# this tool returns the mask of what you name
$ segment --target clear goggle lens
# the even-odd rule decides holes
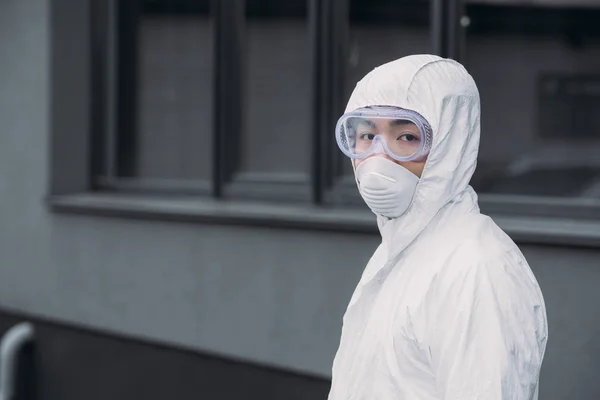
[[[399,161],[412,161],[422,159],[427,156],[431,147],[432,134],[430,126],[422,116],[414,111],[391,107],[367,107],[345,114],[339,119],[336,129],[336,139],[339,147],[346,156],[355,159],[363,159],[373,154],[384,153]]]

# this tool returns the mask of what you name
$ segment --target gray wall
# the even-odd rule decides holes
[[[5,0],[0,6],[0,285],[0,307],[168,343],[172,343],[327,376],[339,336],[342,312],[363,266],[379,239],[373,235],[349,234],[153,222],[50,214],[43,203],[48,191],[49,139],[48,2],[44,0]],[[545,293],[550,325],[550,337],[542,381],[541,399],[591,399],[600,397],[600,383],[596,376],[600,368],[600,316],[596,306],[600,301],[600,250],[527,246],[524,250]]]

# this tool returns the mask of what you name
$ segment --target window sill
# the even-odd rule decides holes
[[[47,200],[51,210],[58,213],[69,213],[182,222],[272,227],[277,228],[320,230],[363,233],[378,233],[374,215],[361,210],[343,209],[336,209],[328,207],[261,202],[257,201],[221,200],[195,196],[157,196],[105,193],[88,193],[51,196]]]
[[[374,216],[367,211],[313,206],[309,205],[285,205],[262,202],[228,201],[194,197],[141,196],[106,193],[77,194],[52,196],[46,200],[53,212],[128,218],[195,223],[209,223],[280,228],[375,234],[377,230]],[[492,215],[497,224],[518,243],[586,247],[600,248],[600,221],[580,220],[563,218]]]

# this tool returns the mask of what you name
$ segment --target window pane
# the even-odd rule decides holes
[[[407,0],[403,1],[391,0],[350,0],[350,32],[349,55],[346,76],[347,81],[344,101],[348,99],[357,82],[375,67],[385,63],[408,55],[420,53],[430,53],[432,49],[430,30],[430,0]],[[339,160],[338,167],[343,175],[353,175],[351,163],[334,147]],[[346,181],[353,182],[352,178]]]
[[[482,101],[482,138],[479,167],[472,184],[481,192],[502,194],[600,198],[600,115],[598,111],[600,104],[600,32],[597,22],[600,17],[600,9],[588,8],[578,9],[488,5],[471,5],[468,9],[472,24],[468,31],[465,63],[478,84]]]
[[[247,55],[246,75],[245,128],[242,140],[240,167],[241,176],[260,176],[267,179],[279,177],[286,181],[308,182],[310,169],[311,151],[310,141],[312,124],[310,108],[311,84],[311,68],[310,45],[308,31],[306,1],[302,0],[286,2],[248,1],[246,28],[247,32]]]
[[[181,1],[149,1],[149,9],[158,11],[142,15],[139,25],[139,81],[137,155],[137,176],[145,178],[208,180],[211,175],[212,133],[212,84],[213,80],[212,57],[213,30],[207,7],[205,11],[181,6]]]

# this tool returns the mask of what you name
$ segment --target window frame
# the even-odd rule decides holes
[[[244,58],[246,47],[245,22],[247,17],[245,0],[210,0],[210,16],[214,23],[213,66],[213,84],[212,169],[211,182],[160,179],[135,177],[137,123],[136,125],[137,103],[136,99],[138,58],[136,44],[138,37],[138,19],[141,14],[138,2],[120,2],[91,0],[93,5],[91,12],[92,58],[91,74],[94,104],[92,108],[92,137],[93,149],[90,179],[94,190],[144,193],[195,194],[218,198],[251,199],[259,198],[276,200],[309,201],[314,198],[315,184],[311,181],[312,171],[308,172],[308,181],[285,179],[281,175],[249,174],[239,171],[241,147],[233,145],[241,142],[235,138],[244,133]],[[311,51],[312,78],[311,103],[320,99],[313,94],[316,86],[314,77],[323,64],[316,65],[319,59],[315,53],[321,38],[323,21],[316,22],[325,2],[307,0],[307,21]],[[196,1],[180,0],[172,7],[164,8],[159,1],[151,4],[150,13],[180,14],[186,12],[206,12]],[[297,13],[293,7],[283,12]]]
[[[328,160],[335,148],[328,133],[344,104],[333,95],[343,82],[343,67],[347,21],[339,17],[349,1],[309,0],[311,42],[313,46],[313,152],[310,199],[293,193],[289,186],[253,179],[252,185],[264,186],[259,189],[240,189],[238,194],[227,193],[227,181],[227,170],[214,169],[215,181],[192,185],[161,181],[140,182],[133,180],[95,180],[97,175],[114,156],[100,150],[106,143],[105,132],[116,129],[119,124],[117,114],[106,99],[112,96],[117,71],[106,67],[111,65],[107,44],[116,37],[109,35],[111,25],[105,0],[87,0],[70,9],[62,2],[51,2],[51,55],[52,87],[50,100],[51,136],[49,189],[46,201],[52,212],[209,223],[225,223],[288,228],[327,230],[343,232],[376,233],[373,218],[356,195],[341,206],[331,199],[331,188],[337,184]],[[534,243],[600,247],[600,207],[597,202],[583,198],[567,198],[528,197],[481,193],[479,198],[482,210],[496,219],[505,230],[521,243]],[[241,9],[242,0],[212,0],[224,7],[219,15],[220,21],[231,21],[243,14],[232,12]],[[437,54],[460,59],[460,46],[453,46],[457,54],[443,54],[440,35],[453,25],[446,23],[445,27],[431,27],[438,41]],[[217,96],[220,82],[215,79],[215,104],[229,104],[238,92],[230,87]],[[235,73],[236,54],[223,54],[221,62]],[[214,142],[214,150],[221,163],[230,156],[223,151],[223,143]],[[78,32],[83,24],[90,29],[75,41],[67,40]],[[215,117],[215,133],[232,123],[224,118],[219,126]],[[455,4],[461,0],[431,0],[434,9],[438,3]],[[233,212],[231,202],[247,206],[245,211]],[[354,182],[347,182],[344,191],[356,193]],[[228,33],[241,42],[240,31]],[[275,215],[263,211],[265,204],[269,205]],[[549,234],[540,228],[547,225],[554,228]],[[226,3],[238,6],[227,13]],[[190,200],[178,208],[174,205],[186,199]],[[215,116],[224,117],[216,111],[220,107],[214,106]],[[432,24],[443,24],[437,20],[432,17]],[[281,198],[291,201],[280,204]],[[195,206],[206,203],[206,208]]]
[[[218,198],[301,201],[323,204],[335,196],[330,193],[337,185],[336,167],[330,155],[335,154],[335,143],[329,131],[344,108],[345,62],[348,55],[350,0],[306,0],[311,59],[311,113],[313,130],[311,164],[308,182],[289,175],[289,179],[282,179],[281,175],[239,173],[240,148],[231,144],[241,142],[235,138],[243,133],[245,37],[246,5],[252,0],[211,0],[210,15],[214,22],[213,71],[214,76],[213,99],[213,172],[210,183],[146,178],[134,178],[137,151],[136,147],[137,81],[136,70],[139,62],[136,49],[140,8],[137,2],[117,3],[113,0],[106,2],[92,0],[94,5],[92,12],[93,60],[92,74],[94,97],[92,142],[95,146],[91,176],[92,187],[99,191],[137,192],[209,195]],[[165,7],[160,1],[151,3],[151,13],[206,12],[192,0],[179,0],[171,7]],[[414,21],[422,12],[425,2],[409,7],[409,14],[397,16],[407,21]],[[440,37],[446,37],[445,24],[439,32]],[[116,14],[116,25],[111,19],[111,13]],[[298,12],[292,7],[286,12],[294,14]],[[366,13],[365,18],[375,18],[372,14]],[[229,143],[225,145],[225,136]]]

